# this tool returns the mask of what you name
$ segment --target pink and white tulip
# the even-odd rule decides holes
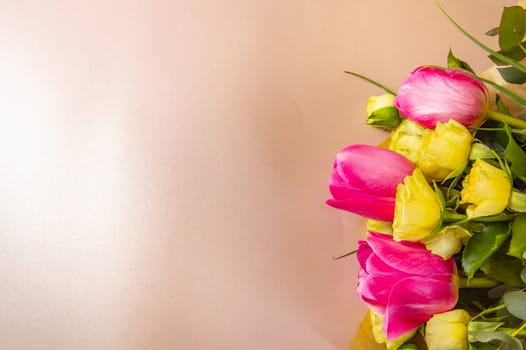
[[[374,312],[378,312],[384,316],[384,329],[388,340],[393,340],[413,330],[429,320],[435,314],[451,310],[456,304],[458,297],[458,280],[455,261],[451,259],[444,260],[440,257],[429,252],[423,244],[416,242],[395,242],[391,236],[370,232],[372,234],[365,240],[359,241],[357,255],[361,269],[359,274],[358,295]]]
[[[446,69],[427,66],[423,66],[414,70],[410,76],[404,81],[399,90],[394,102],[402,115],[418,123],[427,128],[435,128],[437,122],[446,123],[452,118],[468,128],[479,126],[485,119],[488,108],[488,91],[484,84],[462,69]]]
[[[412,173],[414,169],[414,165],[404,157],[392,151],[378,147],[358,144],[354,144],[343,149],[338,153],[334,162],[329,188],[333,198],[326,201],[330,206],[355,213],[368,218],[383,221],[392,221],[394,216],[394,210],[396,190],[398,184],[403,182],[404,178]]]

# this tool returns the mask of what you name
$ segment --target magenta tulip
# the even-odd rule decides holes
[[[401,86],[395,99],[395,105],[403,115],[427,128],[435,128],[436,122],[447,123],[451,118],[469,128],[479,126],[485,119],[488,107],[488,92],[484,84],[462,69],[444,69],[427,66],[423,66],[414,70]]]
[[[454,307],[458,298],[458,280],[455,261],[451,259],[445,260],[440,257],[429,252],[422,243],[402,241],[397,243],[389,236],[370,231],[371,235],[365,240],[359,241],[357,255],[361,268],[359,275],[358,290],[359,297],[374,311],[384,315],[384,329],[388,340],[392,340],[413,330],[431,318],[434,314],[447,311]]]
[[[397,185],[402,182],[407,175],[411,175],[414,169],[414,165],[404,157],[392,151],[378,147],[355,144],[345,148],[338,153],[334,162],[329,188],[333,198],[328,200],[327,204],[336,208],[352,212],[371,219],[386,221],[392,221],[394,216],[394,205]]]

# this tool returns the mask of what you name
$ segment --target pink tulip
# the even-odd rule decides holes
[[[423,66],[414,70],[401,86],[394,103],[403,115],[427,128],[435,128],[436,122],[447,123],[450,119],[454,119],[468,128],[478,126],[484,121],[488,107],[488,92],[484,84],[462,69],[446,69]]]
[[[334,162],[329,188],[333,198],[328,200],[327,204],[336,208],[352,212],[368,218],[385,221],[392,221],[394,214],[394,205],[397,185],[403,182],[405,176],[412,174],[414,167],[412,163],[404,157],[392,151],[378,147],[355,144],[345,148],[338,153]]]
[[[453,259],[444,260],[440,257],[429,252],[424,245],[420,243],[403,241],[399,242],[393,241],[392,237],[370,231],[371,235],[365,240],[359,241],[357,255],[361,268],[359,275],[358,290],[359,297],[374,311],[384,315],[384,329],[388,340],[392,340],[413,330],[431,318],[434,314],[447,311],[453,308],[457,302],[458,292],[456,265]]]

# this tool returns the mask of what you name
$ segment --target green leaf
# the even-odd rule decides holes
[[[526,283],[526,268],[523,268],[521,271],[521,272],[520,276],[523,282]]]
[[[479,217],[471,219],[471,221],[476,222],[484,223],[493,222],[503,222],[510,221],[514,219],[515,215],[510,215],[503,213],[499,213],[501,214],[497,214],[489,216]]]
[[[523,254],[526,250],[526,214],[522,214],[517,216],[511,225],[512,237],[509,249],[507,254],[514,257],[521,259]]]
[[[511,164],[511,169],[512,173],[516,176],[522,176],[526,175],[526,154],[516,142],[514,139],[509,126],[505,125],[505,129],[508,136],[508,143],[504,152],[505,157]]]
[[[501,22],[499,28],[499,45],[502,50],[508,50],[517,45],[522,41],[526,33],[526,10],[519,6],[513,6],[511,7],[505,7],[502,13]]]
[[[525,285],[521,277],[521,273],[523,268],[521,260],[507,255],[499,254],[494,254],[486,260],[480,268],[488,277],[515,287],[521,287]]]
[[[490,342],[497,341],[505,345],[498,348],[504,350],[524,350],[522,345],[520,341],[516,338],[505,332],[489,332],[483,331],[481,332],[470,332],[469,335],[473,337],[476,341],[484,343],[488,343]],[[480,347],[477,349],[486,349]]]
[[[475,44],[485,51],[506,63],[526,73],[526,67],[515,60],[511,59],[500,53],[492,49],[484,44],[471,34],[468,32],[453,19],[444,9],[440,4],[438,0],[435,0],[435,2],[444,15],[446,16],[455,27]]]
[[[499,54],[513,60],[518,61],[522,60],[526,56],[526,52],[524,51],[522,47],[526,46],[526,41],[523,41],[518,45],[508,50],[502,50],[498,51]],[[492,55],[487,56],[498,66],[504,66],[509,65],[509,64]]]
[[[497,36],[499,33],[500,28],[498,27],[494,27],[496,28],[493,28],[487,31],[485,34],[489,36]]]
[[[469,350],[497,350],[497,346],[495,345],[490,344],[486,343],[478,343],[474,344],[469,344]]]
[[[497,322],[477,321],[470,321],[468,325],[468,330],[471,331],[496,331],[497,329],[505,324],[504,322]]]
[[[522,291],[514,291],[506,293],[503,297],[503,301],[506,307],[511,314],[516,317],[522,320],[526,320],[526,292]]]
[[[468,63],[459,59],[455,56],[454,55],[451,49],[450,48],[447,59],[448,64],[448,68],[461,68],[469,71],[474,74],[475,74],[474,70],[472,69]]]
[[[474,234],[469,240],[463,253],[462,262],[462,266],[469,280],[475,273],[484,263],[488,258],[500,248],[510,233],[509,225],[505,223],[491,223],[483,228],[481,232]]]
[[[497,70],[505,81],[512,84],[522,84],[526,82],[526,74],[511,67],[498,67]]]

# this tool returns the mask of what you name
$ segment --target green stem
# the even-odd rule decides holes
[[[489,278],[481,277],[470,278],[472,279],[463,278],[459,278],[459,288],[488,288],[493,287],[499,284],[499,282]]]
[[[349,74],[353,76],[357,77],[374,85],[382,89],[386,92],[393,95],[397,95],[396,94],[395,92],[384,85],[370,78],[355,72],[349,71],[344,71],[344,73]]]
[[[333,260],[338,260],[352,255],[358,252],[356,251],[358,250],[354,250],[352,251],[347,253],[336,257],[333,257]]]
[[[514,337],[518,335],[522,331],[526,328],[526,322],[524,322],[518,329],[511,334]]]
[[[504,114],[492,110],[488,110],[487,114],[490,119],[504,123],[511,126],[515,128],[526,129],[526,121],[515,117],[508,116]]]
[[[522,329],[518,331],[518,329],[512,328],[501,327],[500,326],[499,331],[503,331],[508,333],[513,336],[526,336],[526,330]]]
[[[472,321],[478,318],[505,308],[507,307],[503,304],[501,304],[494,307],[484,310],[472,318]]]
[[[523,107],[526,107],[526,100],[520,96],[508,89],[503,86],[498,84],[495,82],[480,76],[476,76],[477,79],[489,85],[490,85],[501,92],[515,102]]]

